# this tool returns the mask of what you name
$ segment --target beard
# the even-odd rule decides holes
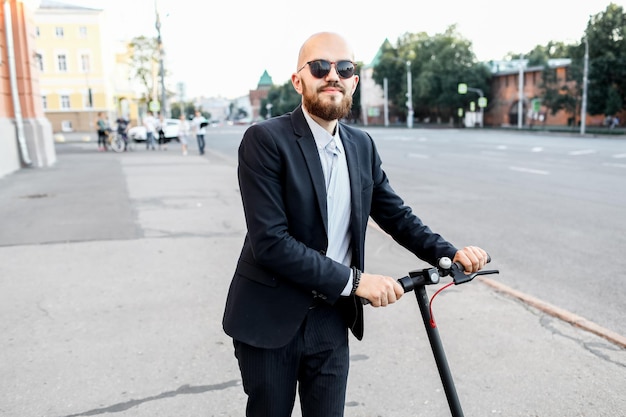
[[[303,82],[303,104],[309,113],[326,121],[338,120],[347,117],[350,113],[352,102],[352,96],[345,93],[345,88],[338,82],[336,83],[330,83],[323,86],[316,92],[311,92]],[[329,87],[338,88],[343,94],[343,98],[338,102],[332,101],[327,104],[322,102],[318,93],[323,89]]]

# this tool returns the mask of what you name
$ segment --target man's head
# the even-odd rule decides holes
[[[352,103],[352,96],[358,83],[359,78],[354,72],[355,68],[353,51],[344,38],[337,34],[328,32],[322,32],[313,35],[305,41],[300,50],[296,71],[292,76],[292,83],[297,92],[302,95],[302,102],[307,111],[313,116],[328,122],[346,117],[349,113]]]

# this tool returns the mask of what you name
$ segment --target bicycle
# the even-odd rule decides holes
[[[452,285],[459,285],[471,281],[478,275],[499,274],[499,270],[482,270],[474,273],[466,274],[463,267],[460,263],[453,263],[448,257],[439,259],[438,266],[409,272],[408,275],[397,280],[406,292],[414,290],[419,307],[443,386],[451,413],[452,417],[460,417],[464,416],[444,350],[435,321],[432,316],[431,301],[440,292]],[[427,285],[438,284],[441,277],[450,276],[452,281],[434,293],[430,302],[425,288]],[[487,262],[491,261],[490,257]]]
[[[107,136],[107,143],[109,148],[118,153],[126,151],[127,146],[127,139],[121,134],[114,132],[109,132]]]

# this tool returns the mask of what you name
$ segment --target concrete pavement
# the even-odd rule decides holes
[[[79,139],[57,143],[58,163],[48,170],[22,170],[0,180],[0,416],[14,417],[37,416],[244,416],[245,400],[230,339],[221,331],[221,317],[225,296],[245,231],[234,161],[210,152],[200,158],[192,147],[189,156],[182,156],[178,144],[171,144],[168,151],[146,151],[142,146],[123,154],[95,152],[96,144]],[[621,416],[626,408],[626,349],[483,284],[478,282],[445,290],[432,305],[466,416]],[[346,417],[450,416],[414,296],[409,294],[387,309],[366,308],[366,337],[361,343],[351,338],[351,372],[346,405]],[[372,227],[368,235],[367,270],[400,277],[410,270],[426,267]],[[506,275],[506,265],[492,264]]]

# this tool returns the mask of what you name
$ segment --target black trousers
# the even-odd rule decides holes
[[[349,364],[349,355],[347,326],[337,310],[328,304],[323,303],[309,310],[305,321],[292,341],[285,346],[277,349],[264,349],[251,346],[234,340],[235,351],[242,377],[244,391],[248,396],[246,417],[290,417],[296,400],[296,387],[299,393],[302,413],[302,417],[342,417],[344,412],[346,389]]]

